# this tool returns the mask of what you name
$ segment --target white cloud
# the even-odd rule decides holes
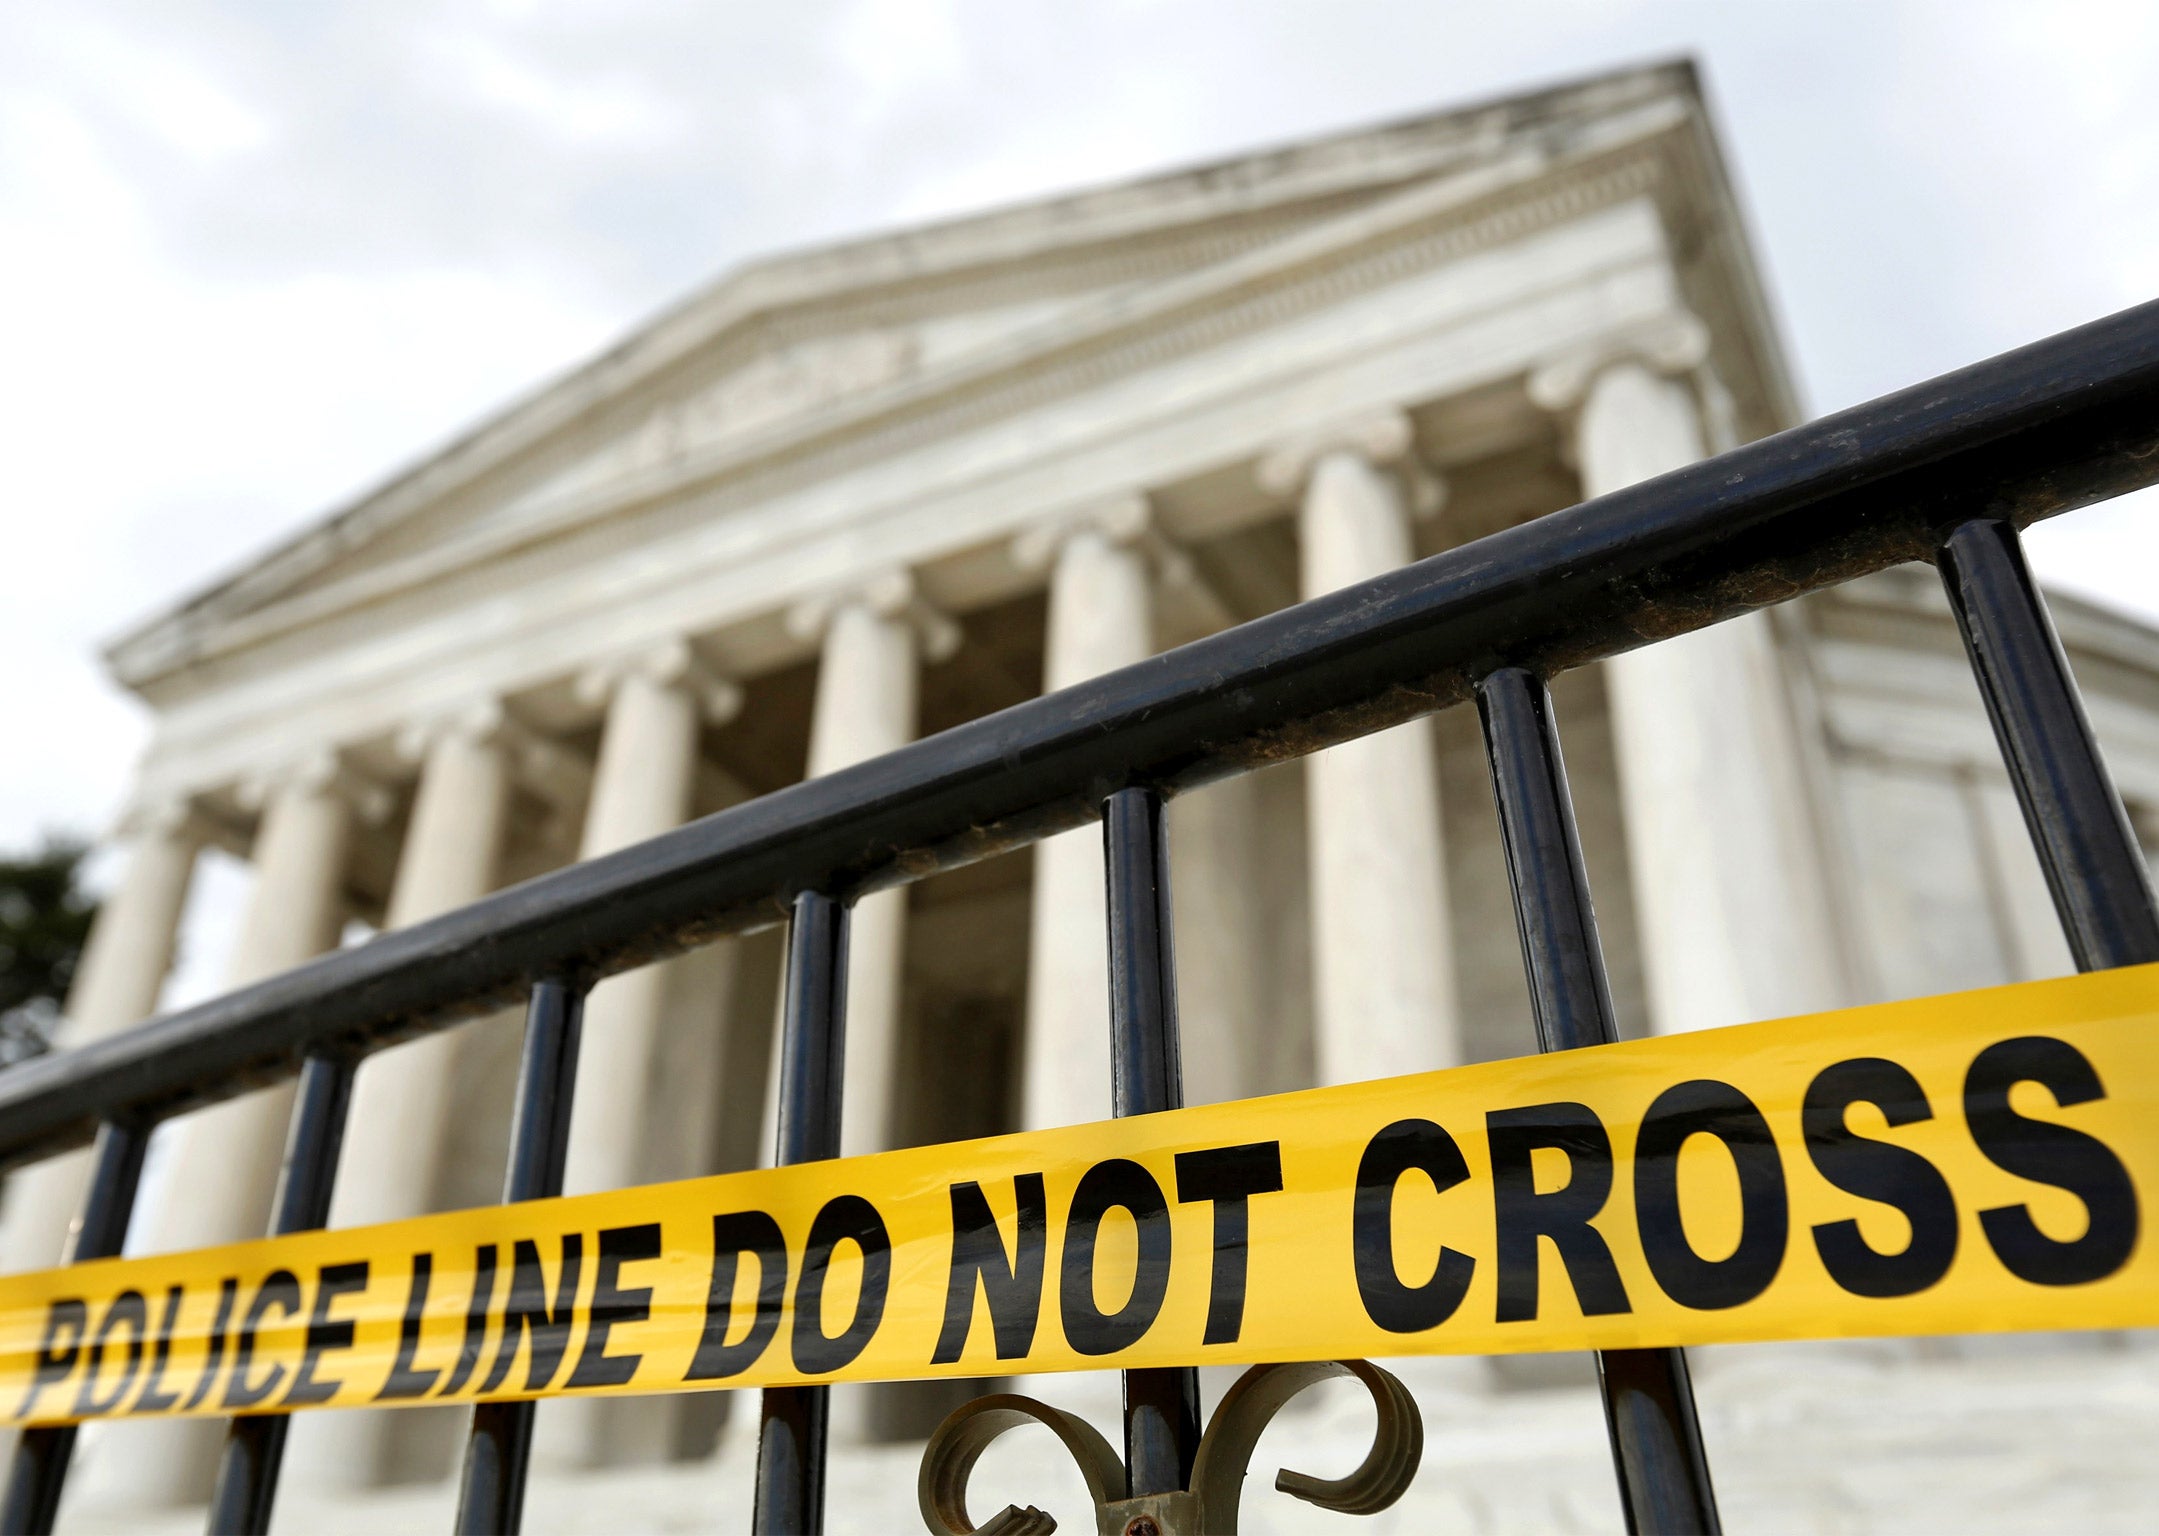
[[[74,8],[26,9],[16,41],[26,59],[69,78],[104,111],[196,162],[222,161],[265,146],[274,131],[268,116],[220,80],[209,64],[180,47],[140,37],[124,26],[111,24],[94,13]]]
[[[193,273],[173,259],[146,191],[112,132],[78,93],[42,88],[0,93],[0,327],[0,456],[8,465],[0,511],[15,572],[4,614],[7,703],[49,731],[39,751],[11,753],[0,767],[0,841],[18,844],[46,825],[97,831],[116,809],[142,731],[140,712],[100,677],[97,643],[387,469],[544,371],[601,342],[618,316],[598,314],[536,273],[445,265],[382,273],[296,268],[256,281]]]
[[[769,250],[1286,141],[1679,51],[1700,53],[1810,398],[1827,410],[2148,297],[2159,283],[2159,13],[2144,5],[1868,5],[1308,3],[1226,0],[1069,6],[1016,0],[804,0],[788,6],[533,0],[87,0],[0,9],[0,508],[16,580],[0,613],[1,686],[16,717],[40,723],[39,750],[0,757],[0,847],[52,824],[94,829],[115,806],[141,717],[97,677],[93,642],[422,450],[725,264]],[[2151,511],[2132,501],[2078,514],[2032,540],[2045,574],[2158,618]]]
[[[964,92],[968,87],[965,47],[956,6],[948,0],[854,0],[830,22],[832,60],[846,73],[861,115],[874,120],[927,90]]]
[[[605,146],[618,149],[647,150],[670,145],[686,131],[686,117],[632,76],[560,72],[501,40],[464,28],[447,30],[429,41],[428,50],[476,100],[509,116],[520,129],[569,147]]]

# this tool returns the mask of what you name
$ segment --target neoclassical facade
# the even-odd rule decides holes
[[[519,881],[1792,424],[1793,391],[1692,71],[1675,64],[746,267],[115,645],[108,661],[156,720],[118,835],[132,848],[67,1010],[72,1043],[131,1026],[156,1012],[198,849],[217,845],[252,863],[254,891],[227,974],[236,985]],[[1909,569],[1565,675],[1554,686],[1620,1010],[1633,1031],[1682,1030],[2067,971],[2069,962],[1933,573]],[[1188,1098],[1201,1101],[1406,1072],[1535,1049],[1474,714],[1456,710],[1182,797],[1171,815]],[[864,901],[853,926],[844,1144],[849,1154],[1109,1114],[1100,843],[1085,831]],[[768,931],[620,976],[591,996],[569,1153],[570,1193],[755,1165],[768,1152],[779,934]],[[332,1222],[357,1225],[497,1198],[517,1029],[503,1018],[389,1050],[361,1071]],[[1400,1517],[1496,1528],[1608,1528],[1618,1507],[1596,1493],[1603,1433],[1574,1363],[1433,1372],[1434,1464]],[[535,1529],[629,1524],[740,1485],[752,1420],[717,1396],[548,1405]],[[305,1417],[279,1506],[300,1529],[332,1507],[438,1524],[464,1415],[441,1409]],[[153,1252],[262,1234],[291,1093],[273,1088],[175,1123],[133,1243]],[[2159,829],[2159,634],[2064,601],[2062,630],[2138,825]],[[215,1432],[159,1423],[90,1436],[68,1520],[174,1520],[205,1492]],[[859,1389],[840,1409],[841,1461],[886,1472],[835,1472],[834,1528],[900,1528],[913,1504],[907,1451],[952,1400],[950,1386]],[[1703,1369],[1711,1455],[1728,1477],[1814,1487],[1719,1408],[1769,1395],[1806,1419],[1808,1373]],[[1948,1402],[2000,1353],[1941,1345],[1804,1357],[1825,1370],[1875,1372],[1874,1402]],[[9,1267],[53,1263],[83,1175],[72,1158],[15,1179],[0,1234]],[[1521,1464],[1587,1487],[1523,1506],[1505,1453],[1449,1460],[1449,1413],[1517,1428]],[[2021,1346],[2065,1382],[2115,1370],[2119,1340]]]

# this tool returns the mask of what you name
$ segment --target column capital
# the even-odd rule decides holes
[[[1446,503],[1445,482],[1416,456],[1414,425],[1407,411],[1397,407],[1346,417],[1299,432],[1277,443],[1259,461],[1254,475],[1263,492],[1282,499],[1301,495],[1318,464],[1332,453],[1351,453],[1377,468],[1391,468],[1399,475],[1411,514],[1421,520],[1436,515]]]
[[[576,697],[586,704],[604,709],[622,683],[633,677],[664,687],[682,689],[694,699],[707,723],[726,724],[740,713],[744,697],[742,685],[717,673],[704,662],[686,636],[673,636],[645,647],[629,650],[586,666],[575,678]]]
[[[423,763],[439,743],[453,739],[475,747],[500,746],[520,747],[526,731],[497,698],[486,697],[411,720],[399,730],[395,744],[399,757],[409,763]]]
[[[1675,309],[1615,329],[1552,356],[1530,370],[1526,390],[1533,404],[1554,414],[1570,413],[1580,406],[1598,377],[1611,367],[1633,363],[1667,378],[1689,374],[1705,365],[1710,353],[1710,332],[1705,322],[1688,310]]]
[[[903,622],[913,629],[924,658],[932,663],[947,660],[957,649],[962,635],[957,622],[923,598],[915,573],[904,567],[894,567],[853,583],[797,601],[786,613],[786,628],[796,639],[821,643],[835,616],[849,608],[859,608],[880,619]]]
[[[437,746],[450,739],[477,748],[490,748],[502,753],[515,782],[529,789],[558,810],[581,809],[590,793],[592,766],[579,752],[520,720],[499,698],[488,697],[410,722],[397,734],[398,755],[409,764],[424,765]]]
[[[1023,572],[1040,573],[1051,570],[1069,540],[1084,533],[1101,537],[1114,547],[1137,549],[1152,562],[1158,583],[1176,586],[1196,580],[1190,556],[1161,530],[1151,499],[1143,492],[1128,491],[1082,503],[1049,516],[1014,535],[1009,546],[1010,558]]]
[[[397,800],[393,789],[350,767],[333,747],[312,750],[277,766],[248,776],[237,784],[234,796],[245,809],[263,811],[279,796],[289,791],[330,795],[343,800],[355,816],[368,825],[380,825],[388,820]]]
[[[137,795],[126,804],[113,825],[111,836],[116,839],[156,838],[162,840],[199,845],[212,839],[212,829],[190,795],[180,794]]]

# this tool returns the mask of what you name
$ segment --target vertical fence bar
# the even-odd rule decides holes
[[[783,1166],[839,1156],[844,1058],[849,909],[841,900],[815,892],[803,892],[795,898],[788,945],[775,1163]],[[823,1529],[829,1386],[765,1388],[762,1396],[752,1529],[760,1536],[814,1536]]]
[[[272,1237],[322,1228],[327,1221],[357,1061],[351,1054],[310,1054],[300,1076],[269,1232]],[[262,1536],[269,1528],[290,1421],[285,1413],[238,1415],[231,1421],[216,1476],[206,1527],[211,1536]]]
[[[531,990],[520,1062],[504,1196],[505,1204],[552,1197],[561,1194],[580,1043],[585,988],[579,981],[551,977],[535,984]],[[535,1407],[529,1402],[482,1403],[476,1407],[467,1447],[454,1529],[462,1536],[514,1536],[521,1526]]]
[[[2049,611],[2031,576],[2016,529],[2006,521],[1979,518],[1955,528],[1938,550],[1937,565],[2076,964],[2085,971],[2159,960],[2159,917],[2146,862],[2095,739]]]
[[[1540,677],[1522,668],[1500,668],[1479,682],[1477,696],[1536,1027],[1542,1050],[1549,1052],[1611,1042],[1617,1038],[1613,1007],[1568,783],[1547,688]],[[1713,1533],[1721,1528],[1684,1355],[1678,1348],[1598,1351],[1599,1376],[1625,1517],[1630,1532]]]
[[[81,1213],[70,1234],[61,1263],[68,1264],[118,1255],[124,1245],[153,1124],[146,1122],[105,1121],[98,1127],[91,1178]],[[31,1427],[22,1432],[10,1463],[4,1499],[0,1499],[0,1531],[9,1536],[46,1536],[53,1528],[78,1430],[76,1425]]]
[[[1114,1113],[1120,1117],[1180,1108],[1183,1102],[1165,803],[1154,789],[1132,788],[1116,792],[1105,804],[1103,826],[1106,870]],[[1187,1367],[1124,1371],[1124,1450],[1130,1496],[1136,1497],[1187,1490],[1200,1437],[1198,1372]]]

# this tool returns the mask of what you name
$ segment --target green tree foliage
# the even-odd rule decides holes
[[[0,858],[0,1066],[40,1053],[48,1047],[98,905],[79,884],[86,846],[71,839],[51,838],[36,852]]]

